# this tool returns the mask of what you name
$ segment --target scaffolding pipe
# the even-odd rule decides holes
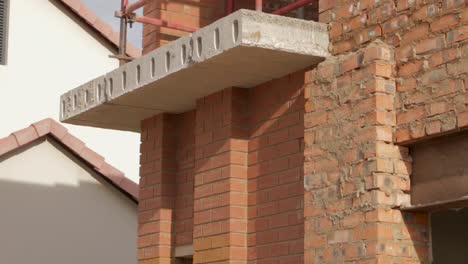
[[[256,1],[255,4],[255,10],[261,12],[262,12],[263,6],[263,1],[261,0],[254,0]]]
[[[198,30],[198,28],[188,26],[176,23],[174,23],[161,19],[153,18],[142,16],[136,16],[132,18],[132,22],[137,22],[155,25],[158,26],[164,26],[173,29],[185,31],[190,32],[194,32]]]
[[[123,16],[121,17],[120,18],[120,23],[119,42],[119,49],[118,54],[119,60],[121,64],[125,62],[123,60],[122,58],[126,57],[126,53],[127,35],[127,18]],[[121,0],[121,9],[122,13],[125,10],[128,3],[128,0]]]
[[[272,14],[281,15],[283,15],[309,4],[313,2],[315,0],[300,0],[293,3],[281,8],[276,10],[272,12]]]
[[[140,0],[136,2],[129,5],[126,5],[126,7],[123,11],[123,15],[128,15],[132,13],[137,9],[142,7],[149,1],[147,0]],[[122,0],[125,1],[129,1],[127,0]]]

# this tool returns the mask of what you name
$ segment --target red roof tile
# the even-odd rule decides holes
[[[79,0],[58,0],[66,6],[85,22],[99,34],[101,35],[108,41],[117,48],[119,47],[119,34],[113,31],[112,27],[97,16],[93,11],[88,8]],[[134,58],[141,56],[141,50],[137,48],[132,45],[127,43],[126,51],[128,55]]]
[[[21,146],[31,142],[39,137],[34,127],[31,126],[15,132],[12,134],[15,136],[17,143]]]
[[[1,139],[0,140],[0,156],[6,153],[19,147],[18,143],[14,135],[11,135],[5,138]]]
[[[67,134],[60,140],[62,143],[75,153],[81,156],[82,153],[85,148],[86,148],[85,143],[77,138],[70,134]]]
[[[5,154],[37,139],[49,135],[61,143],[71,152],[79,157],[100,175],[109,181],[119,189],[131,197],[136,201],[138,201],[138,184],[137,184],[125,177],[124,173],[120,171],[111,165],[105,162],[103,157],[86,146],[85,143],[68,133],[67,129],[53,119],[48,118],[35,123],[28,127],[12,133],[10,136],[0,139],[0,156]]]

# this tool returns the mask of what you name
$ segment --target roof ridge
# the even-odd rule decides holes
[[[126,177],[124,173],[105,161],[104,157],[87,147],[85,143],[70,133],[68,131],[64,126],[51,118],[47,118],[34,123],[27,127],[14,132],[8,136],[0,139],[0,156],[12,151],[20,147],[28,144],[37,139],[50,135],[56,140],[65,146],[70,151],[74,153],[92,167],[93,170],[97,172],[127,194],[131,196],[135,201],[138,201],[138,185]]]

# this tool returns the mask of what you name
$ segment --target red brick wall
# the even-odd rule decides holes
[[[299,72],[261,85],[250,90],[250,98],[249,102],[250,118],[249,157],[248,161],[249,167],[249,263],[303,263],[304,232],[303,211],[303,134],[304,98],[303,94],[304,72]]]
[[[251,89],[229,88],[199,100],[195,111],[177,115],[162,114],[144,121],[142,125],[141,166],[141,190],[139,235],[140,263],[150,263],[154,261],[170,261],[175,246],[194,244],[194,263],[218,263],[222,261],[238,261],[235,263],[270,263],[275,260],[281,263],[298,263],[303,261],[304,230],[303,211],[303,129],[304,98],[303,94],[304,72],[300,72],[272,81]]]
[[[339,263],[356,261],[365,263],[428,263],[428,220],[426,214],[404,213],[398,209],[409,202],[411,159],[406,147],[398,146],[393,143],[393,133],[396,127],[396,110],[394,102],[396,93],[394,56],[392,48],[379,41],[357,52],[328,59],[311,72],[305,92],[306,99],[305,132],[305,210],[305,255],[306,263]]]
[[[173,234],[174,198],[176,186],[175,181],[177,169],[176,156],[176,148],[177,138],[174,132],[176,125],[175,116],[171,115],[164,114],[142,121],[140,169],[140,186],[138,216],[138,257],[139,263],[154,263],[153,259],[158,259],[160,263],[170,263],[171,251],[174,243]]]
[[[355,1],[321,0],[320,5],[320,22],[330,23],[331,50],[334,55],[345,54],[351,51],[356,51],[366,46],[375,39],[380,39],[395,48],[395,54],[397,81],[397,92],[395,104],[397,112],[397,120],[398,130],[395,135],[397,142],[404,142],[455,130],[459,127],[465,127],[468,123],[466,86],[467,66],[468,11],[465,0],[437,0],[425,1],[415,0]]]
[[[139,263],[153,263],[154,259],[159,259],[159,263],[170,263],[174,247],[193,244],[193,202],[194,184],[195,146],[194,123],[195,112],[191,111],[180,115],[161,114],[143,121],[141,137],[140,179],[138,245],[138,255]]]
[[[150,0],[144,7],[144,16],[164,19],[170,22],[181,24],[188,26],[199,28],[207,25],[223,16],[225,12],[224,7],[224,1],[220,0],[170,0]],[[188,33],[184,31],[144,24],[143,29],[143,40],[142,44],[143,50],[143,54],[145,54],[164,44]]]
[[[246,245],[247,237],[247,127],[247,91],[239,88],[229,88],[198,100],[196,111],[196,153],[194,227],[194,263],[246,263],[247,253]]]
[[[194,132],[195,124],[195,111],[191,111],[186,113],[178,115],[178,124],[176,133],[178,134],[177,151],[176,157],[177,161],[176,193],[175,202],[175,246],[190,245],[193,241],[193,217],[194,195],[194,180],[195,158],[195,136]]]
[[[319,20],[330,25],[331,57],[306,74],[295,73],[248,90],[230,88],[199,100],[195,111],[181,115],[160,115],[147,120],[142,124],[142,139],[139,259],[141,263],[158,259],[159,263],[167,263],[172,255],[170,247],[194,242],[195,263],[219,263],[235,259],[237,263],[341,263],[345,262],[374,263],[429,263],[428,241],[429,237],[427,214],[403,212],[399,209],[410,201],[411,159],[406,143],[468,128],[467,61],[468,12],[464,0],[383,0],[379,1],[319,0]],[[144,45],[146,52],[183,33],[145,26]],[[154,1],[144,9],[148,16],[187,15],[176,2]],[[202,25],[223,14],[204,11],[192,16]],[[204,7],[219,10],[225,10],[211,5],[217,2],[206,1]]]
[[[466,128],[468,124],[466,119],[468,99],[465,88],[467,44],[466,5],[464,0],[442,1],[421,1],[395,0],[373,1],[323,0],[319,2],[320,20],[330,25],[330,50],[333,55],[311,72],[305,92],[306,100],[305,133],[305,227],[305,262],[339,263],[353,261],[364,263],[429,263],[428,238],[429,234],[427,214],[401,212],[400,207],[409,203],[411,164],[409,149],[400,144]]]

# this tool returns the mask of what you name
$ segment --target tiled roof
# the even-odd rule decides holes
[[[88,8],[79,0],[58,0],[66,6],[78,16],[86,22],[89,26],[95,30],[106,39],[113,45],[118,48],[119,46],[119,33],[113,31],[112,27],[97,16],[93,11]],[[141,56],[141,50],[137,48],[132,45],[127,43],[126,51],[128,55],[134,58]]]
[[[136,201],[138,201],[138,193],[139,185],[125,177],[124,173],[105,162],[104,158],[86,146],[86,144],[68,132],[66,128],[52,119],[48,118],[35,123],[34,123],[28,127],[12,133],[10,136],[0,139],[0,156],[16,149],[44,136],[50,136],[65,146],[69,150],[80,158],[100,175],[101,175],[119,189],[131,197]]]

